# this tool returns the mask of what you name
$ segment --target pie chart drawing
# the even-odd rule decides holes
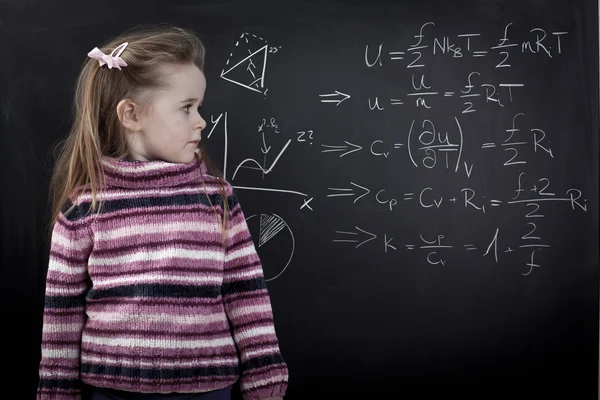
[[[276,279],[282,275],[288,267],[293,257],[295,249],[295,238],[288,224],[279,216],[275,214],[255,214],[246,218],[247,223],[261,260],[266,281],[271,281]]]

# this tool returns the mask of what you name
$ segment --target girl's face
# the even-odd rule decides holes
[[[203,73],[196,65],[176,65],[162,68],[167,86],[152,94],[151,101],[147,113],[138,120],[136,132],[130,132],[127,136],[132,159],[144,161],[159,160],[176,163],[188,163],[193,160],[195,151],[201,138],[201,132],[206,126],[206,122],[199,113],[202,104],[207,82]]]

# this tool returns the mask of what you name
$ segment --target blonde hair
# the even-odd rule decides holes
[[[126,49],[120,56],[128,65],[120,70],[100,66],[97,60],[86,57],[76,83],[73,106],[73,123],[68,136],[55,147],[59,153],[53,170],[50,186],[52,214],[49,228],[51,232],[66,201],[76,199],[83,186],[91,187],[92,199],[90,210],[101,208],[96,195],[104,187],[105,181],[101,160],[103,155],[118,158],[128,157],[129,151],[116,110],[119,100],[136,96],[142,100],[142,114],[148,111],[152,92],[165,86],[160,67],[167,65],[194,65],[204,72],[205,49],[200,39],[193,31],[165,24],[153,25],[140,25],[97,47],[107,55],[124,42],[128,42]],[[195,159],[200,163],[200,156],[206,164],[209,173],[220,179],[223,211],[222,227],[226,227],[228,211],[227,193],[222,175],[201,148]],[[77,204],[73,200],[73,205],[67,213]]]

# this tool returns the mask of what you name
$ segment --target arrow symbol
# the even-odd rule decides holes
[[[343,188],[327,188],[330,190],[335,192],[336,191],[341,192],[343,193],[338,193],[328,194],[327,197],[353,196],[357,195],[354,193],[352,188],[347,189]],[[350,182],[350,184],[365,191],[365,193],[357,197],[354,201],[355,204],[360,198],[361,198],[369,194],[370,190],[366,188],[352,182]]]
[[[272,146],[268,146],[268,148],[265,141],[264,130],[262,133],[263,148],[261,148],[261,150],[263,154],[267,154],[270,151],[271,147]]]
[[[327,148],[321,152],[324,152],[322,153],[329,152],[341,152],[347,150],[350,146],[354,147],[354,150],[351,150],[346,152],[341,155],[340,154],[340,158],[344,156],[360,150],[362,149],[362,147],[351,143],[347,141],[343,141],[348,145],[346,146],[340,146],[322,145],[322,147]]]
[[[358,243],[360,240],[353,238],[360,234],[356,232],[334,231],[337,233],[343,235],[347,235],[344,237],[348,237],[348,239],[341,239],[333,240],[333,242],[341,242],[354,243]],[[354,229],[371,237],[359,243],[356,247],[357,248],[364,244],[377,238],[377,236],[371,233],[361,229],[356,226]]]
[[[352,96],[340,92],[336,90],[335,93],[326,94],[322,94],[318,96],[320,97],[324,97],[327,99],[321,99],[321,102],[326,103],[337,103],[336,106],[338,106],[345,100],[346,100]],[[337,96],[343,96],[343,98],[339,99],[330,99],[327,97],[334,97]]]

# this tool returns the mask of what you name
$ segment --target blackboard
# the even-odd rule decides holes
[[[90,49],[136,24],[166,22],[195,30],[205,42],[207,87],[204,111],[208,124],[203,137],[211,155],[234,186],[264,265],[283,355],[290,368],[289,399],[354,398],[434,398],[457,395],[462,399],[497,398],[542,398],[556,394],[575,399],[598,398],[599,259],[598,242],[598,5],[591,1],[223,1],[2,3],[0,17],[3,164],[3,188],[13,184],[22,198],[34,192],[36,216],[42,217],[51,158],[46,151],[68,132],[72,90],[78,69]],[[42,236],[34,233],[40,221],[27,219],[37,258],[15,249],[29,264],[39,302],[28,299],[29,318],[14,316],[29,323],[29,380],[35,389],[44,281]],[[5,226],[17,226],[29,203],[3,195],[7,212]],[[20,278],[6,266],[7,280]]]

